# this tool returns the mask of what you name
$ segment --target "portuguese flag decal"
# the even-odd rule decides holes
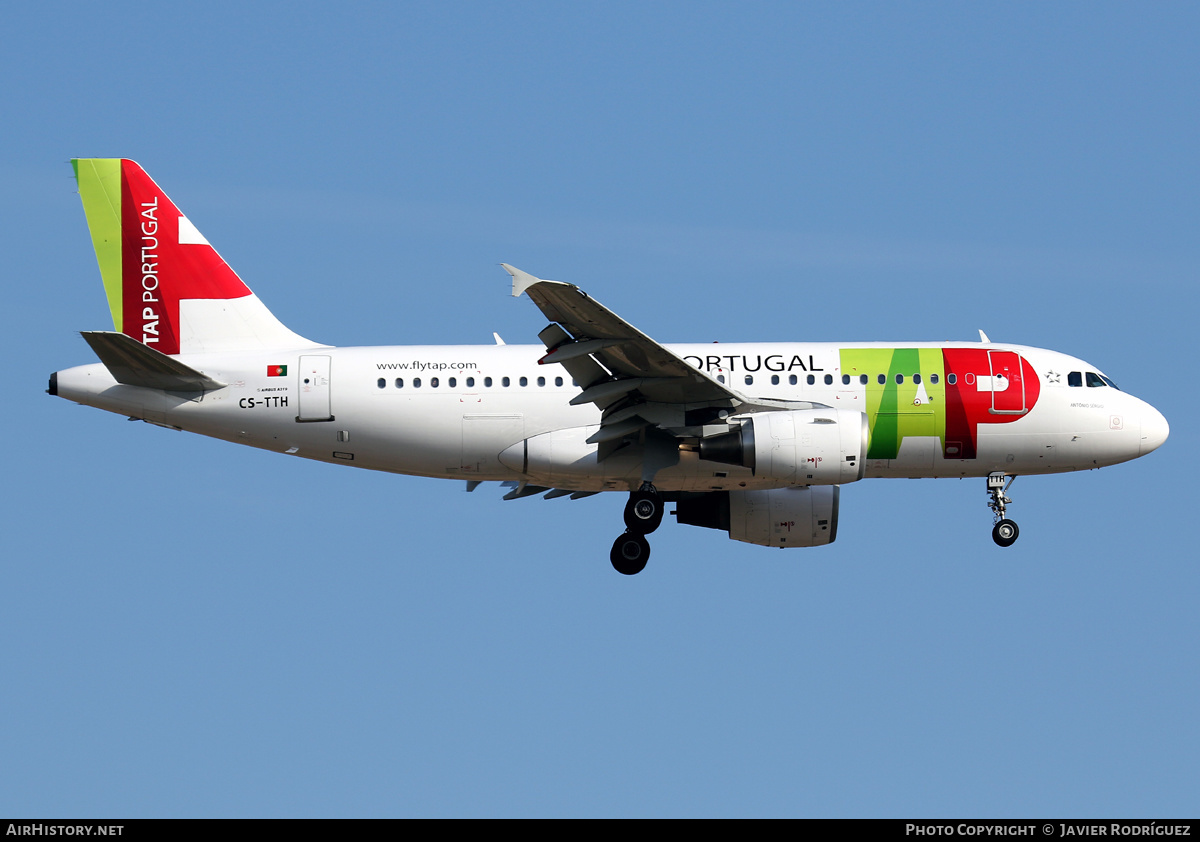
[[[267,376],[272,377],[287,376],[287,365],[269,365],[267,368]]]

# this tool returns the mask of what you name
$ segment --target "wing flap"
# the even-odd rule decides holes
[[[582,389],[609,378],[609,373],[589,355],[568,358],[560,363]],[[570,336],[559,324],[551,324],[541,331],[538,335],[548,349],[554,349],[572,341]]]

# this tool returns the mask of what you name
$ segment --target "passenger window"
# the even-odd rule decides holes
[[[1068,385],[1072,387],[1082,387],[1082,372],[1074,371],[1068,374]]]
[[[509,387],[511,383],[510,377],[506,376],[501,379],[502,387]]]
[[[419,378],[414,378],[412,382],[413,387],[418,389],[421,385],[421,379]]]
[[[869,377],[865,374],[861,374],[859,377],[859,381],[861,385],[867,385],[869,381]]]
[[[895,375],[895,380],[898,385],[903,384],[904,380],[904,375],[902,374]]]
[[[468,388],[473,388],[475,385],[475,381],[473,377],[468,377],[466,380],[466,384]]]
[[[778,375],[772,375],[771,380],[771,385],[779,385],[780,379]]]
[[[493,384],[493,379],[489,376],[490,377],[485,377],[484,382],[485,387],[489,387],[490,388]]]
[[[382,389],[386,387],[386,380],[383,378],[379,378],[377,382],[378,388]]]
[[[725,378],[723,374],[718,374],[717,379],[719,383],[724,384],[725,382]]]
[[[528,386],[528,377],[522,376],[519,380],[519,385],[523,387]]]
[[[745,385],[753,385],[753,375],[745,375],[744,379]]]
[[[919,385],[922,380],[920,374],[913,374],[913,383]]]
[[[430,379],[430,386],[433,388],[437,388],[439,385],[439,379],[436,377]]]
[[[957,381],[956,374],[952,373],[947,375],[947,383],[950,385],[955,385]]]
[[[930,383],[935,385],[939,383],[939,375],[935,373],[930,375]]]
[[[562,386],[564,381],[562,377],[561,376],[555,378],[555,385],[558,386]]]
[[[1090,372],[1086,372],[1086,382],[1088,387],[1104,387],[1106,385],[1102,378],[1097,374],[1089,371]]]
[[[849,374],[843,374],[842,379],[842,385],[849,385],[851,381],[851,378]]]
[[[807,385],[814,385],[816,381],[815,375],[809,373],[806,378]],[[796,376],[792,374],[791,381],[794,385],[796,381]]]
[[[887,379],[885,374],[879,374],[877,377],[877,382],[881,385],[885,385]]]
[[[546,380],[544,376],[539,376],[537,380],[537,385],[540,387],[544,387],[546,384]]]
[[[456,378],[450,377],[447,385],[451,388],[456,388],[457,384]]]
[[[825,385],[832,385],[833,381],[833,377],[831,374],[827,374],[823,377]]]
[[[403,378],[396,378],[395,383],[395,388],[403,388],[404,384]]]

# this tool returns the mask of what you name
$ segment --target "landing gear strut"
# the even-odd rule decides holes
[[[639,490],[632,492],[623,512],[627,530],[615,540],[610,555],[611,563],[616,570],[625,575],[633,575],[644,569],[650,553],[650,545],[644,536],[655,531],[662,522],[664,508],[662,496],[650,482],[644,482]]]
[[[1011,546],[1017,539],[1019,535],[1019,529],[1016,523],[1006,517],[1006,506],[1012,503],[1006,492],[1015,479],[1002,472],[993,472],[987,476],[987,487],[990,498],[988,505],[993,510],[995,522],[992,532],[992,537],[995,543],[1002,547]]]

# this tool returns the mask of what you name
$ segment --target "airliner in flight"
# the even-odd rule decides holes
[[[1058,352],[991,341],[980,331],[980,342],[659,344],[572,284],[540,279],[506,264],[514,296],[527,295],[549,321],[535,345],[497,345],[334,347],[306,340],[280,323],[137,163],[126,159],[76,159],[72,163],[116,330],[81,333],[101,362],[52,373],[48,393],[149,423],[328,463],[402,474],[465,480],[470,491],[486,480],[506,483],[508,500],[533,495],[583,497],[607,490],[625,493],[624,525],[609,556],[616,571],[631,575],[644,569],[650,550],[646,536],[658,528],[669,502],[679,523],[724,530],[734,540],[780,548],[824,546],[836,540],[841,486],[867,478],[985,477],[996,543],[1007,548],[1019,533],[1008,513],[1008,487],[1016,476],[1092,469],[1131,460],[1158,448],[1168,438],[1169,424],[1153,406],[1122,391],[1094,365]]]

